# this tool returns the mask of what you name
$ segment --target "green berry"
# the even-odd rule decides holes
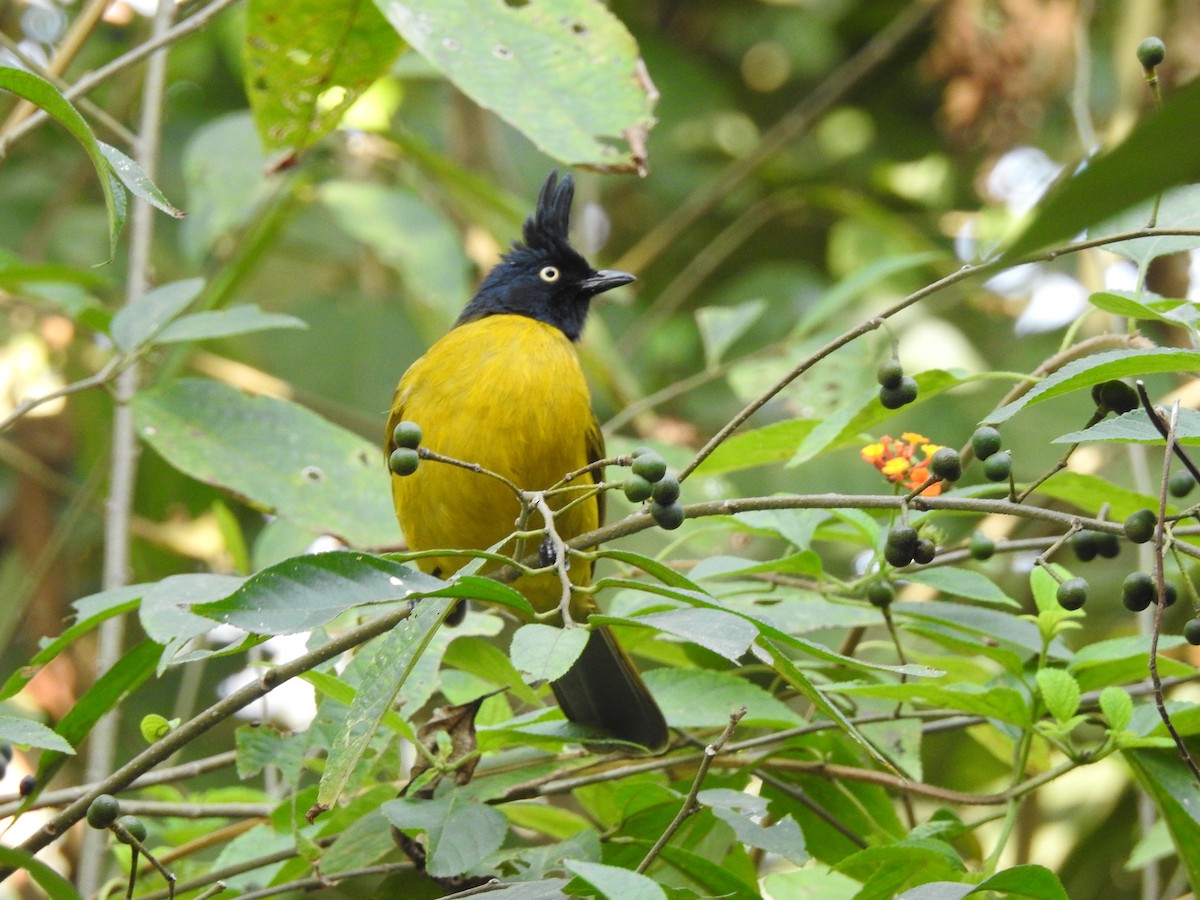
[[[416,449],[405,447],[398,447],[389,455],[389,468],[396,476],[407,476],[412,474],[417,470],[420,460],[419,454]]]
[[[983,463],[985,477],[990,481],[997,482],[1008,480],[1011,474],[1012,464],[1011,451],[1005,450],[989,456]]]
[[[932,562],[936,556],[936,546],[933,541],[925,539],[919,539],[913,554],[914,561],[923,565]]]
[[[392,438],[395,447],[402,448],[415,449],[420,446],[423,436],[421,428],[417,423],[410,421],[401,421],[394,427]]]
[[[681,490],[680,482],[672,475],[667,475],[653,485],[652,494],[655,503],[667,506],[673,504],[678,500]]]
[[[902,567],[907,565],[913,561],[917,548],[919,537],[916,530],[908,526],[898,526],[890,530],[885,540],[884,549],[884,558],[891,566]]]
[[[871,584],[867,589],[866,595],[868,600],[873,606],[881,608],[889,606],[896,596],[896,590],[890,581],[879,581]]]
[[[1167,581],[1164,586],[1164,607],[1169,607],[1175,604],[1177,600],[1177,590],[1174,584]]]
[[[126,831],[140,842],[145,842],[148,833],[145,824],[138,818],[131,815],[121,816],[116,823],[123,827]],[[123,843],[130,843],[122,836],[118,834],[118,838]]]
[[[665,476],[667,469],[666,463],[660,455],[652,451],[633,458],[632,472],[637,475],[652,483],[660,481]]]
[[[20,797],[28,797],[33,794],[37,786],[37,782],[36,777],[31,774],[27,774],[21,778],[18,788]]]
[[[1165,45],[1160,38],[1152,36],[1144,39],[1139,43],[1136,51],[1138,60],[1145,69],[1153,69],[1162,64],[1165,58]]]
[[[645,446],[640,446],[635,448],[630,455],[634,458],[637,458],[648,454],[652,454],[656,452],[652,448]]]
[[[1153,538],[1157,523],[1157,516],[1150,509],[1138,509],[1125,520],[1123,527],[1125,536],[1134,543],[1146,543]]]
[[[948,447],[941,447],[931,455],[928,467],[933,474],[944,481],[951,482],[957,481],[962,475],[962,465],[961,458],[956,450]]]
[[[1093,389],[1093,397],[1099,409],[1115,412],[1119,415],[1135,409],[1139,404],[1137,395],[1133,388],[1118,380],[1111,380],[1102,383]]]
[[[1145,610],[1155,598],[1156,591],[1154,581],[1151,576],[1143,572],[1137,571],[1126,576],[1122,584],[1122,602],[1127,609],[1132,612],[1139,612]]]
[[[1098,550],[1095,532],[1085,530],[1074,533],[1070,541],[1071,547],[1078,560],[1082,562],[1090,562],[1096,557]]]
[[[877,367],[876,374],[877,381],[882,387],[894,390],[900,386],[904,376],[903,368],[899,360],[893,357],[881,361]]]
[[[1056,597],[1057,601],[1062,608],[1068,610],[1078,610],[1086,603],[1088,584],[1084,578],[1071,578],[1060,584],[1057,590]]]
[[[977,531],[973,534],[970,545],[970,554],[973,559],[981,561],[989,559],[994,555],[996,548],[995,542],[985,534]]]
[[[113,796],[109,794],[101,794],[92,801],[87,810],[86,817],[89,825],[94,828],[101,829],[107,828],[115,822],[120,814],[119,801]]]
[[[1184,624],[1183,635],[1188,642],[1193,645],[1200,645],[1200,619],[1194,618]]]
[[[981,460],[985,460],[1000,450],[1002,445],[1001,433],[994,427],[985,425],[977,428],[971,436],[971,446],[976,457]]]
[[[889,410],[895,410],[911,403],[917,399],[919,389],[916,380],[909,376],[903,376],[899,384],[895,388],[881,387],[879,394],[879,398],[882,405]]]
[[[623,485],[623,490],[628,500],[634,503],[640,503],[650,498],[652,492],[653,486],[650,482],[640,475],[634,474],[630,474],[626,479]]]
[[[1115,558],[1119,555],[1121,544],[1117,534],[1110,532],[1093,532],[1095,539],[1096,549],[1099,556],[1109,559]]]
[[[674,530],[681,526],[686,516],[683,507],[677,503],[672,503],[665,505],[654,501],[650,506],[650,513],[655,522],[665,530]]]
[[[1197,482],[1189,471],[1184,470],[1180,470],[1171,474],[1168,483],[1168,491],[1173,497],[1182,498],[1189,494]]]

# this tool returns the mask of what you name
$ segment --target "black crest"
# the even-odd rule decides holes
[[[531,249],[542,250],[552,253],[566,251],[574,253],[569,244],[569,221],[575,186],[574,181],[570,175],[565,175],[560,180],[557,171],[551,171],[541,189],[534,214],[527,218],[523,228],[524,246]],[[513,249],[520,249],[520,244]]]

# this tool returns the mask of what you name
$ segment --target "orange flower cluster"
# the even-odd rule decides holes
[[[860,451],[863,460],[875,466],[890,482],[901,485],[910,490],[915,490],[931,476],[928,467],[930,457],[942,447],[929,442],[928,438],[918,433],[904,432],[898,440],[885,435],[878,442],[866,446]],[[922,492],[922,496],[933,497],[941,493],[941,482],[935,482]],[[918,453],[923,454],[921,459],[915,459]]]

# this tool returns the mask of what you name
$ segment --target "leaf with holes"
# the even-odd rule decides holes
[[[466,95],[511,123],[547,154],[566,163],[608,171],[639,171],[645,168],[645,140],[654,120],[652,112],[657,96],[629,30],[602,4],[590,0],[542,0],[536,3],[503,3],[496,0],[375,0],[401,36]]]
[[[137,394],[133,403],[137,434],[171,464],[197,480],[232,491],[252,505],[320,533],[332,534],[356,546],[380,546],[395,542],[398,534],[390,499],[388,476],[378,447],[294,403],[264,396],[252,397],[226,385],[205,380],[181,379],[162,383]]]
[[[245,87],[256,125],[267,149],[299,152],[313,145],[336,127],[345,111],[376,80],[386,74],[404,46],[376,6],[367,0],[293,0],[285,5],[269,0],[251,0],[248,9],[243,54]]]

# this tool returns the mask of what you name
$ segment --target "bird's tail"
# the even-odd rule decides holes
[[[617,739],[641,745],[653,753],[662,752],[670,739],[665,719],[630,657],[620,646],[609,628],[601,627],[592,630],[583,652],[572,668],[550,686],[568,720],[601,729]]]

